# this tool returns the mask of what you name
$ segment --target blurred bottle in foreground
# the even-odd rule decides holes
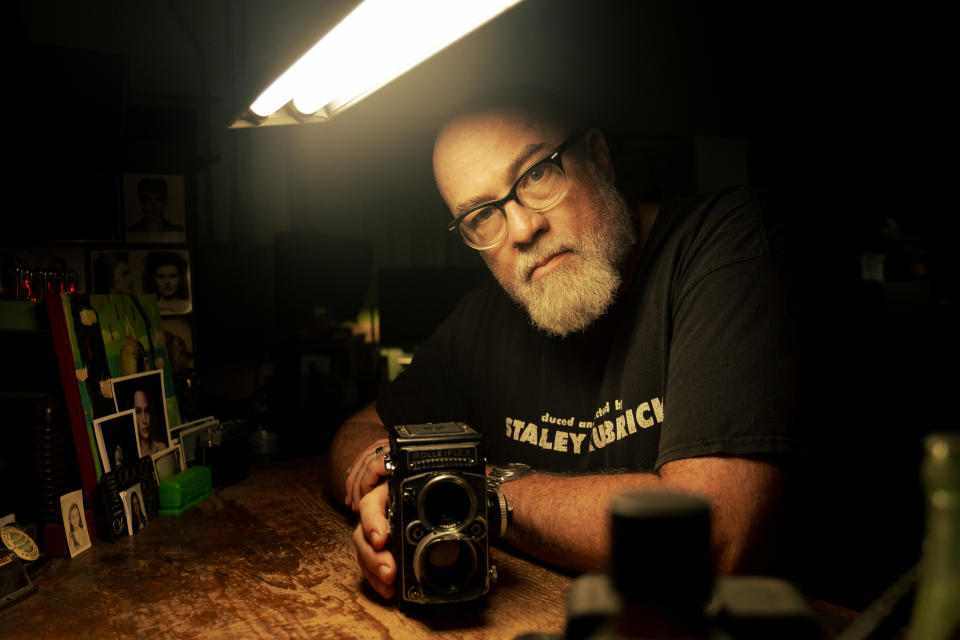
[[[920,567],[920,576],[910,625],[911,637],[920,640],[937,640],[960,639],[960,431],[948,432],[934,432],[924,438],[925,451],[922,471],[926,500],[926,522]]]

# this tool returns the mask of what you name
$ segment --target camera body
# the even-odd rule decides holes
[[[387,457],[389,496],[387,514],[390,525],[393,553],[397,563],[396,592],[399,605],[422,605],[455,603],[475,600],[488,593],[495,570],[490,563],[488,506],[484,459],[480,434],[461,421],[394,426],[390,431],[390,451]]]

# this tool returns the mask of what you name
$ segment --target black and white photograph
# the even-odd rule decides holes
[[[105,249],[103,250],[91,250],[90,254],[91,292],[97,294],[105,294],[110,295],[139,293],[135,283],[130,251],[118,249]]]
[[[163,379],[163,371],[158,369],[111,380],[115,405],[118,411],[131,411],[135,417],[136,429],[136,444],[139,457],[160,452],[168,448],[172,441],[169,429],[165,401],[165,393]]]
[[[82,490],[78,490],[60,496],[60,502],[65,536],[69,553],[71,558],[90,548],[91,543],[84,512]]]
[[[158,484],[169,479],[178,473],[185,470],[184,450],[181,444],[178,443],[164,451],[152,455]]]
[[[144,252],[137,271],[140,275],[141,290],[143,294],[156,294],[161,315],[190,313],[192,306],[192,301],[190,281],[189,254],[187,250],[158,250]]]
[[[133,535],[140,531],[147,523],[148,519],[146,514],[146,510],[143,505],[143,499],[141,486],[138,482],[127,489],[120,492],[120,496],[123,503],[128,532],[129,535]]]
[[[141,456],[138,441],[137,422],[135,416],[135,412],[132,408],[128,410],[121,410],[115,414],[94,420],[94,428],[104,471],[111,471],[127,466],[133,465]]]
[[[124,219],[126,227],[126,237],[128,242],[162,243],[182,243],[186,241],[184,176],[177,175],[124,174],[123,178],[124,198]]]

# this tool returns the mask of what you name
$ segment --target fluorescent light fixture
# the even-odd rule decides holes
[[[374,91],[492,19],[522,0],[365,0],[269,86],[250,106],[247,113],[233,126],[247,126],[275,120],[279,123],[325,119]]]

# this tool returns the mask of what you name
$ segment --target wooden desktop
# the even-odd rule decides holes
[[[565,623],[565,594],[572,576],[496,548],[491,552],[499,579],[480,606],[446,615],[406,615],[365,585],[356,563],[352,539],[354,515],[332,504],[325,490],[323,459],[306,459],[254,465],[248,478],[218,490],[180,516],[158,516],[136,535],[114,542],[100,541],[73,559],[57,558],[33,578],[40,591],[0,613],[0,636],[6,640],[17,638],[254,638],[417,639],[510,640],[526,632],[562,634]],[[823,622],[825,639],[832,637],[852,620],[853,612],[811,600]]]

